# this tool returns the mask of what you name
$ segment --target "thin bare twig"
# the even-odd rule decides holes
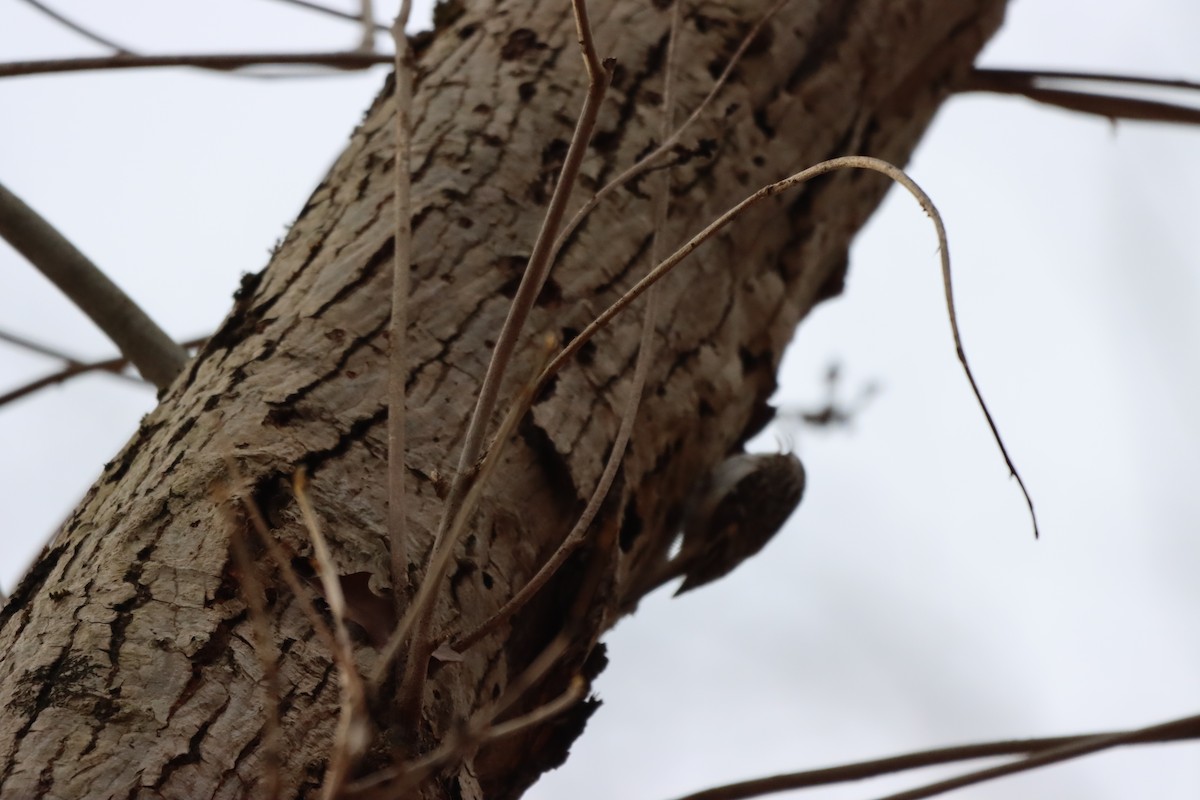
[[[566,652],[570,643],[564,636],[558,635],[550,642],[518,677],[507,686],[504,693],[494,705],[480,717],[480,721],[489,726],[492,721],[505,713],[523,697],[535,685],[541,680]]]
[[[540,725],[567,710],[583,698],[586,692],[586,683],[580,676],[574,676],[563,693],[528,713],[489,727],[480,726],[478,722],[464,732],[452,733],[443,746],[428,755],[389,774],[389,780],[363,785],[362,789],[355,789],[356,783],[349,787],[347,794],[354,796],[362,792],[364,798],[378,798],[382,800],[406,796],[407,792],[465,754],[481,745],[494,742]],[[374,788],[370,794],[365,793]]]
[[[496,612],[473,630],[453,640],[451,647],[459,652],[463,652],[510,618],[528,603],[584,541],[587,532],[609,492],[621,465],[632,433],[653,354],[654,335],[658,312],[659,292],[653,287],[647,297],[633,377],[616,436],[600,478],[582,513],[570,532],[551,556],[525,585]],[[680,2],[674,0],[664,74],[662,136],[667,139],[671,129],[674,87],[672,70],[680,25]],[[651,264],[657,263],[661,258],[669,205],[670,173],[664,170],[655,189],[654,231],[651,246]]]
[[[375,24],[372,0],[360,0],[359,22],[361,27],[361,40],[359,50],[370,53],[375,52]],[[397,22],[403,17],[403,24],[400,28],[400,36],[404,36],[404,28],[407,24],[409,13],[410,2],[406,0],[402,4],[401,10],[397,17]],[[393,26],[393,37],[395,37],[395,26]]]
[[[933,749],[827,768],[784,774],[714,787],[684,796],[677,800],[744,800],[773,793],[866,779],[908,770],[969,760],[1010,755],[1037,754],[1106,737],[1129,735],[1123,732],[998,741]],[[1155,727],[1155,733],[1146,733],[1144,728],[1136,738],[1129,738],[1124,744],[1158,743],[1200,738],[1200,717],[1192,717]]]
[[[420,611],[434,602],[437,590],[453,556],[454,549],[480,497],[489,477],[497,466],[513,431],[531,403],[535,384],[529,381],[509,408],[479,466],[476,475],[451,525],[446,538],[447,546],[435,551],[426,569],[426,578],[421,582],[417,596],[409,606],[380,654],[369,680],[371,691],[377,691],[387,676],[389,665],[407,640],[412,626]],[[546,350],[542,365],[546,363],[556,343],[552,336],[545,339]],[[436,576],[438,580],[431,580],[428,576]]]
[[[497,341],[465,437],[458,465],[434,541],[431,563],[438,552],[450,546],[447,534],[464,500],[471,471],[479,457],[485,432],[496,404],[501,385],[526,320],[549,273],[551,249],[590,139],[614,67],[608,60],[602,63],[596,53],[584,0],[571,1],[588,80],[584,103],[553,194],[527,266]],[[433,605],[431,599],[416,611],[412,641],[399,696],[402,719],[412,720],[419,711],[432,644],[430,630]],[[428,571],[422,580],[441,579]]]
[[[24,0],[24,2],[77,34],[95,43],[113,50],[119,54],[130,55],[134,54],[131,50],[84,27],[75,22],[37,0]]]
[[[281,770],[283,737],[280,721],[280,690],[278,670],[279,653],[271,634],[265,601],[265,592],[255,564],[245,540],[246,533],[234,517],[228,488],[223,486],[217,490],[217,501],[229,524],[231,547],[240,578],[242,593],[247,603],[254,632],[255,648],[263,673],[264,713],[264,793],[267,800],[276,800],[280,797],[282,784]]]
[[[121,371],[129,365],[129,359],[123,356],[100,361],[82,363],[70,362],[60,370],[0,395],[0,407],[49,386],[64,382],[74,377],[94,371],[104,371],[140,383],[146,383],[145,379],[124,375]],[[208,338],[204,337],[182,343],[182,347],[189,349],[202,345]]]
[[[879,800],[918,800],[997,778],[1030,770],[1130,743],[1142,741],[1144,737],[1155,737],[1185,728],[1192,730],[1192,736],[1196,736],[1196,729],[1200,724],[1200,715],[1198,715],[1140,729],[1081,738],[1081,740],[1039,752],[1017,761],[969,773],[915,789],[886,796]]]
[[[388,26],[375,22],[369,8],[370,0],[362,0],[365,8],[358,14],[347,13],[305,0],[281,0],[281,2],[341,19],[357,23],[363,27],[362,43],[357,52],[375,53],[374,42],[374,31],[390,31]],[[46,6],[38,0],[23,0],[28,4],[87,39],[114,50],[117,58],[152,58],[119,44],[85,28]],[[280,75],[258,74],[244,74],[237,77],[252,78],[290,78],[313,77],[323,73],[309,74],[289,73]],[[207,66],[195,64],[199,68],[220,72],[229,70],[225,65]]]
[[[370,742],[370,730],[366,704],[365,688],[354,661],[353,646],[345,623],[346,607],[339,577],[313,508],[306,493],[306,474],[303,466],[295,474],[293,486],[314,550],[315,561],[333,621],[336,646],[333,654],[338,670],[341,689],[341,708],[332,753],[325,777],[322,796],[328,800],[338,797],[349,778],[351,772]]]
[[[362,19],[361,14],[353,14],[329,7],[307,0],[277,0],[287,4],[347,21],[361,23]],[[374,30],[387,33],[391,30],[391,26],[372,21]]]
[[[107,335],[146,378],[161,390],[167,387],[181,370],[188,357],[186,352],[155,324],[143,310],[49,223],[4,186],[0,184],[0,235],[51,281]]]
[[[1145,87],[1200,91],[1200,83],[1190,81],[1161,79],[1111,74],[1058,71],[974,69],[958,92],[981,91],[1024,96],[1029,99],[1069,110],[1098,115],[1114,120],[1122,119],[1191,124],[1200,124],[1200,109],[1173,103],[1109,94],[1053,88],[1044,84],[1068,82],[1099,84],[1115,83]]]
[[[574,215],[563,227],[555,243],[552,255],[553,262],[566,242],[591,211],[606,197],[617,189],[650,170],[667,155],[690,126],[699,119],[723,87],[746,51],[765,25],[789,0],[778,0],[756,23],[745,36],[705,98],[679,127],[663,140],[662,144],[599,189]]]
[[[586,684],[582,677],[576,675],[572,679],[568,687],[561,695],[526,714],[495,725],[481,734],[480,739],[481,743],[493,742],[537,726],[566,710],[582,699],[586,691]]]
[[[407,511],[405,498],[406,408],[408,302],[410,291],[412,244],[411,180],[410,159],[412,129],[410,116],[413,81],[406,30],[411,6],[410,0],[404,0],[391,30],[395,46],[394,98],[395,108],[394,136],[396,148],[394,172],[395,218],[394,259],[389,337],[388,432],[388,523],[390,554],[390,569],[396,619],[407,602]]]
[[[1127,75],[1115,73],[1102,73],[1058,70],[978,68],[972,70],[971,77],[983,79],[1011,79],[1021,81],[1037,81],[1041,80],[1116,83],[1158,88],[1179,89],[1194,91],[1200,91],[1200,82],[1186,80]]]
[[[272,533],[255,502],[249,495],[249,485],[232,454],[231,446],[225,459],[226,468],[237,488],[235,493],[261,541],[265,545],[270,556],[319,639],[328,650],[332,658],[336,657],[338,645],[333,633],[323,619],[316,611],[312,594],[296,573],[291,563],[294,553],[289,553]]]
[[[583,680],[576,675],[563,694],[523,716],[494,727],[493,722],[523,697],[528,690],[538,683],[566,652],[568,641],[561,635],[550,642],[534,660],[506,689],[500,699],[490,706],[478,712],[460,728],[451,732],[434,751],[412,762],[405,762],[369,775],[347,787],[347,794],[389,798],[400,796],[424,780],[435,771],[464,756],[479,745],[529,728],[565,710],[582,698],[585,688]]]
[[[456,474],[449,495],[443,520],[444,529],[465,489],[466,474],[479,457],[485,433],[497,400],[502,383],[521,332],[552,265],[551,246],[564,216],[566,203],[573,188],[596,122],[597,116],[611,76],[612,65],[601,62],[595,50],[584,0],[571,0],[588,79],[588,87],[581,112],[554,191],[531,255],[496,343],[465,438]]]
[[[79,369],[87,366],[83,361],[59,349],[39,343],[21,336],[0,330],[0,340],[37,354],[62,361],[64,366]],[[121,368],[112,368],[106,369],[109,373],[123,380],[135,383],[146,383],[145,379],[138,376],[127,374],[121,371],[129,362],[121,358],[122,364]]]
[[[31,352],[59,360],[70,366],[82,366],[82,362],[61,350],[34,341],[21,336],[0,330],[0,340]]]
[[[863,169],[881,173],[902,186],[915,197],[934,223],[937,234],[947,309],[958,359],[1010,472],[1017,481],[1030,513],[1036,539],[1039,532],[1031,498],[1005,447],[968,364],[961,340],[954,306],[947,238],[941,218],[929,197],[902,170],[882,160],[864,156],[847,156],[824,161],[782,180],[759,189],[712,222],[653,270],[594,320],[560,352],[542,374],[538,382],[539,389],[604,326],[698,247],[755,204],[820,175],[842,169]]]
[[[391,64],[395,58],[390,54],[366,53],[359,51],[334,51],[330,52],[234,54],[145,55],[139,56],[125,55],[25,61],[0,63],[0,78],[70,72],[171,67],[195,67],[208,70],[231,71],[258,65],[319,65],[347,71],[367,69],[377,65]]]
[[[51,374],[35,380],[0,395],[0,406],[10,403],[50,386],[63,382],[78,375],[93,371],[101,371],[114,372],[127,366],[129,362],[124,356],[118,358],[78,365],[70,365]]]

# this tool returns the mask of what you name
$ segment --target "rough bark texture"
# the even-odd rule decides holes
[[[385,525],[386,329],[392,243],[390,99],[386,88],[262,274],[247,280],[227,321],[104,473],[10,599],[0,619],[0,793],[5,797],[242,797],[250,794],[264,771],[262,671],[228,543],[246,516],[221,509],[216,494],[232,455],[278,537],[302,556],[311,552],[287,481],[304,464],[344,584],[364,624],[356,633],[360,664],[369,668],[392,607]],[[601,634],[636,603],[636,579],[665,557],[688,485],[762,424],[781,351],[813,304],[840,291],[850,241],[889,187],[881,176],[858,172],[834,175],[766,203],[696,254],[665,282],[656,357],[625,467],[584,547],[530,607],[455,663],[433,664],[418,739],[425,747],[498,695],[560,629],[570,632],[571,651],[523,703],[525,710],[560,692],[572,675],[602,669]],[[583,78],[568,3],[477,1],[424,45],[414,115],[415,272],[409,336],[411,580],[419,577],[489,351],[523,267],[579,109]],[[866,153],[903,164],[939,104],[1001,21],[1001,0],[794,0],[768,25],[707,117],[684,138],[686,163],[674,169],[669,238],[677,242],[756,187],[831,156]],[[455,633],[482,621],[526,581],[565,535],[600,474],[629,384],[640,322],[637,305],[583,351],[540,400],[508,449],[441,591],[435,629]],[[656,129],[669,10],[643,0],[592,3],[599,50],[619,63],[572,207],[650,147]],[[527,342],[548,332],[568,339],[647,270],[650,204],[635,185],[597,209],[567,247],[530,320]],[[264,556],[268,610],[282,655],[285,797],[314,796],[337,721],[338,682],[329,654]],[[552,723],[482,752],[422,790],[427,797],[516,797],[544,770],[561,762],[595,705],[586,703]],[[694,108],[767,1],[691,5],[682,30],[677,119]],[[530,345],[516,361],[506,397],[531,376],[541,350]],[[382,743],[409,737],[382,711]]]

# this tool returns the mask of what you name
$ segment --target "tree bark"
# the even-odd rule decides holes
[[[245,279],[229,317],[105,471],[9,599],[0,618],[0,795],[7,797],[244,797],[259,791],[265,755],[263,671],[229,539],[250,529],[241,504],[222,495],[232,458],[277,538],[295,551],[294,565],[319,594],[289,477],[302,465],[354,615],[359,667],[369,670],[393,618],[386,524],[386,332],[393,240],[390,81],[262,274]],[[638,603],[637,579],[662,562],[672,542],[688,487],[765,423],[781,352],[807,311],[841,290],[850,241],[890,187],[878,174],[850,172],[828,176],[760,205],[685,262],[664,282],[655,356],[637,426],[621,472],[584,547],[516,618],[466,652],[464,661],[432,664],[419,730],[402,730],[385,706],[375,709],[378,739],[363,768],[384,765],[398,741],[429,748],[475,711],[494,701],[560,631],[570,636],[570,650],[512,713],[527,711],[560,693],[575,674],[593,678],[605,664],[599,636]],[[475,0],[421,43],[414,110],[414,282],[410,305],[407,481],[411,586],[417,584],[491,347],[523,268],[579,110],[584,82],[568,3]],[[1002,0],[796,0],[773,17],[711,109],[684,137],[673,172],[668,241],[676,244],[756,188],[826,158],[859,153],[904,163],[935,112],[1002,20]],[[614,320],[544,392],[506,450],[439,594],[434,629],[451,634],[475,627],[525,584],[568,532],[601,473],[630,383],[640,323],[638,307]],[[597,208],[569,242],[538,301],[503,397],[511,397],[538,369],[547,332],[567,341],[646,272],[652,215],[648,198],[634,184]],[[612,0],[590,6],[600,53],[618,64],[571,208],[650,148],[655,139],[669,12],[666,2]],[[315,797],[329,754],[338,711],[338,679],[331,657],[269,559],[259,551],[270,625],[281,654],[284,797]],[[560,763],[598,703],[588,700],[552,721],[482,750],[422,788],[424,797],[517,797],[542,772]],[[677,120],[698,104],[742,38],[770,2],[689,5],[681,34]]]

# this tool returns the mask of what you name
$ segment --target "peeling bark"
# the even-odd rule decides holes
[[[233,798],[252,795],[264,770],[262,671],[228,543],[246,517],[218,507],[228,457],[234,459],[277,537],[296,552],[295,568],[311,576],[309,544],[287,481],[304,464],[347,596],[356,610],[359,665],[368,670],[392,614],[386,528],[386,335],[392,243],[392,104],[388,85],[261,275],[246,281],[227,320],[101,476],[0,613],[0,795],[7,797]],[[572,638],[569,653],[515,713],[558,695],[574,673],[592,677],[604,666],[601,634],[640,600],[628,589],[666,555],[687,487],[764,423],[781,351],[808,310],[841,290],[851,239],[890,187],[880,175],[843,172],[763,204],[695,254],[664,282],[654,364],[625,466],[588,541],[534,603],[456,662],[432,665],[420,731],[402,731],[378,708],[379,745],[365,766],[387,763],[387,742],[437,743],[454,725],[496,698],[560,630]],[[567,3],[477,1],[423,45],[414,108],[414,280],[410,311],[407,483],[412,583],[419,577],[491,346],[523,267],[579,108],[584,81]],[[752,190],[827,157],[861,153],[903,164],[935,111],[1001,21],[1001,0],[884,0],[795,2],[772,19],[707,117],[686,134],[674,172],[668,240],[677,243]],[[566,534],[602,470],[632,371],[639,322],[637,311],[617,318],[544,393],[507,450],[440,593],[434,629],[455,634],[482,622],[527,580]],[[653,144],[669,14],[660,4],[611,0],[591,7],[600,53],[619,62],[572,208]],[[648,269],[651,205],[635,184],[600,206],[568,243],[531,316],[527,338],[574,335]],[[260,556],[272,625],[280,648],[285,797],[316,796],[336,723],[338,687],[330,656],[266,557]],[[425,797],[517,797],[542,772],[560,763],[597,704],[589,701],[554,721],[486,750],[422,790]],[[685,12],[677,96],[684,112],[697,105],[767,1],[702,4]],[[541,349],[531,345],[516,360],[504,397],[533,375]]]

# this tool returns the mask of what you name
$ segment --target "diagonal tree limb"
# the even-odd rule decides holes
[[[157,326],[144,311],[49,223],[0,183],[0,235],[50,280],[110,338],[145,378],[161,390],[167,387],[181,370],[188,357],[186,351]]]

